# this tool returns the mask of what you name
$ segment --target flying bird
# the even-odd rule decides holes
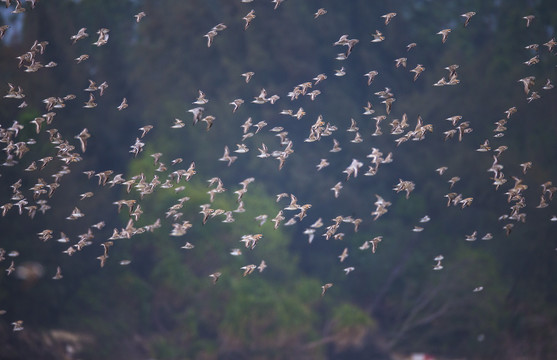
[[[467,12],[461,15],[461,16],[465,18],[464,27],[467,27],[469,23],[471,18],[476,14],[475,12],[471,11],[472,12]]]

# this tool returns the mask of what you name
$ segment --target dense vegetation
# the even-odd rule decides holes
[[[12,14],[13,6],[1,12],[0,24],[11,24],[0,44],[0,84],[24,88],[26,108],[18,108],[22,100],[3,98],[0,102],[0,125],[7,130],[15,120],[24,125],[15,141],[37,140],[16,165],[0,168],[0,203],[14,202],[10,186],[20,179],[25,194],[42,177],[48,184],[63,165],[47,130],[55,128],[81,153],[82,160],[71,164],[51,199],[43,194],[51,209],[32,218],[15,206],[0,219],[0,248],[20,254],[0,263],[0,359],[102,358],[111,359],[387,359],[414,352],[429,352],[441,358],[494,359],[549,359],[557,353],[557,273],[554,204],[539,209],[541,185],[556,178],[557,132],[555,90],[543,90],[546,79],[555,80],[556,53],[541,45],[553,38],[557,19],[557,2],[546,0],[393,1],[389,2],[286,0],[275,10],[272,1],[180,0],[42,0],[22,14]],[[111,170],[127,179],[142,174],[148,183],[157,177],[163,184],[174,169],[186,169],[194,160],[196,173],[182,191],[160,188],[144,196],[121,185],[98,186],[98,177],[88,178],[82,172]],[[255,177],[242,199],[246,212],[234,213],[235,222],[222,224],[220,215],[202,224],[200,205],[209,203],[208,180],[219,176],[227,190],[215,196],[212,209],[236,210],[243,179]],[[407,114],[411,131],[420,117],[434,128],[423,140],[396,144],[388,123]],[[271,220],[290,200],[275,201],[277,193],[295,194],[299,205],[311,204],[307,217],[291,226],[284,225],[296,212],[283,211],[286,218],[276,230]],[[513,176],[529,186],[524,190],[526,222],[500,219],[512,204],[505,194],[516,185]],[[256,157],[263,141],[271,151],[285,149],[271,127],[284,126],[294,150],[279,171],[277,159]],[[97,259],[114,230],[125,228],[132,217],[135,229],[161,221],[161,228],[114,241],[103,268]],[[15,58],[26,53],[35,41],[49,41],[43,54],[36,55],[43,65],[53,60],[58,66],[27,73]],[[42,99],[76,94],[39,133],[31,121],[46,111]],[[298,84],[309,81],[322,72],[329,77],[314,88],[322,92],[313,101],[306,95],[292,102],[286,95]],[[507,145],[498,158],[508,181],[496,190],[489,169],[497,152],[475,151],[488,138],[493,150]],[[190,111],[200,89],[208,96],[204,114],[216,117],[208,132],[205,121],[193,126]],[[100,220],[106,224],[83,249],[69,257],[63,252]],[[304,142],[319,115],[339,130],[314,142]],[[363,220],[356,233],[353,224],[341,222],[339,230],[345,236],[327,240],[321,236],[338,215]],[[393,162],[382,164],[374,176],[364,176],[372,147],[392,156]],[[95,108],[86,109],[88,79],[109,85]],[[445,140],[444,132],[453,128],[446,118],[460,114],[474,131]],[[332,45],[343,33],[360,40],[345,61],[334,60],[346,48]],[[434,87],[450,64],[458,64],[459,85]],[[452,191],[474,198],[471,206],[446,206],[446,194]],[[494,138],[494,123],[506,117],[504,111],[514,106],[519,110],[507,122],[503,137]],[[269,125],[243,141],[242,125],[249,118]],[[125,205],[120,212],[113,203],[122,199],[134,199],[144,213],[134,219]],[[519,79],[535,75],[535,90],[542,98],[530,102]],[[275,105],[250,103],[262,89],[281,96]],[[376,193],[392,203],[387,213],[374,221]],[[376,92],[390,88],[396,98],[389,115]],[[146,146],[135,158],[129,151],[148,123],[154,127],[141,140]],[[347,180],[344,171],[354,158],[364,162],[360,175]],[[21,269],[43,266],[36,276],[6,273],[11,261]],[[247,250],[240,241],[245,234],[263,234],[256,247]],[[170,236],[174,223],[188,221],[193,225],[184,236]],[[227,25],[208,48],[205,34],[219,22]],[[310,244],[304,231],[320,217],[324,224]],[[392,190],[402,179],[416,184],[409,196]],[[266,261],[267,269],[244,276],[241,267]],[[55,156],[42,170],[24,171],[34,160]],[[186,196],[181,217],[165,216],[170,207]],[[300,120],[280,114],[281,110],[303,107],[306,114]],[[110,29],[107,45],[92,45],[100,28]],[[91,135],[85,153],[75,138],[85,127]],[[364,142],[353,144],[354,133],[346,130],[355,119]],[[226,145],[237,159],[231,166],[219,160]],[[358,248],[377,236],[383,236],[375,252]],[[69,37],[85,26],[90,36],[73,44]],[[386,115],[380,136],[372,136],[377,115]],[[159,153],[168,171],[157,171],[152,154]],[[243,17],[253,8],[257,16],[245,31]],[[65,220],[76,206],[86,215],[74,221]],[[426,69],[415,82],[410,69],[421,63]],[[36,234],[52,228],[53,238],[43,243]],[[369,87],[363,75],[372,69],[379,73]],[[239,97],[246,101],[233,114],[230,102]],[[477,12],[466,28],[460,13]],[[444,256],[442,271],[432,271],[439,253]],[[372,116],[361,114],[369,100],[376,111]],[[395,67],[395,58],[408,57],[408,67]],[[398,14],[387,26],[381,16],[392,11]],[[371,44],[376,29],[383,33],[385,41]],[[70,237],[70,245],[55,241],[62,231]],[[11,323],[23,319],[24,330],[13,332]],[[243,142],[251,149],[245,154],[232,152]],[[330,188],[340,181],[343,187],[337,199]],[[319,172],[315,167],[325,157],[331,164]],[[539,53],[539,63],[528,67],[524,62]],[[437,31],[452,28],[445,44]],[[450,190],[447,182],[453,175],[462,178]],[[342,146],[341,152],[330,153],[335,138]],[[261,227],[254,218],[263,213],[269,218]],[[117,108],[125,96],[130,107],[118,112]],[[328,13],[314,20],[314,13],[323,6]],[[248,84],[241,75],[248,71],[256,73]],[[525,174],[519,164],[530,161],[534,164]],[[216,272],[223,274],[214,285],[208,275]],[[347,247],[350,256],[340,264],[339,256]],[[172,128],[176,118],[184,120],[184,128]],[[449,168],[443,177],[434,171],[443,165]],[[139,23],[133,17],[142,10],[147,14]],[[537,52],[523,48],[532,43],[540,44]],[[60,265],[63,279],[51,280]],[[241,248],[242,256],[229,255],[232,248]],[[89,59],[78,64],[74,59],[88,53]],[[523,16],[536,15],[529,28]],[[492,241],[479,240],[485,233],[493,233]],[[321,297],[321,285],[334,284]],[[344,65],[346,77],[333,76]],[[478,241],[464,241],[476,230]],[[183,158],[182,164],[170,165],[175,158]],[[409,51],[405,47],[414,41],[418,45]],[[89,190],[95,196],[79,200]],[[187,241],[196,248],[181,249]],[[509,235],[502,227],[513,224]],[[419,223],[426,214],[432,221]],[[355,267],[347,276],[342,269]]]

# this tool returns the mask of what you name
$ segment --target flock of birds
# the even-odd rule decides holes
[[[62,180],[85,155],[90,134],[87,128],[72,136],[63,136],[54,126],[54,122],[68,102],[75,100],[78,96],[70,94],[62,97],[54,96],[43,99],[45,113],[26,124],[15,121],[9,126],[0,125],[0,141],[3,145],[2,167],[13,167],[22,164],[25,172],[37,175],[36,184],[24,190],[22,178],[11,185],[10,199],[0,206],[3,217],[12,212],[32,218],[38,213],[44,214],[50,210],[49,200],[60,186]],[[170,236],[182,237],[197,223],[205,224],[217,218],[225,223],[233,223],[235,215],[245,211],[243,197],[254,180],[251,176],[240,183],[241,187],[234,191],[238,205],[236,209],[212,208],[215,197],[227,190],[219,177],[208,177],[208,203],[201,205],[199,219],[183,219],[183,210],[190,198],[184,195],[185,184],[197,174],[195,161],[184,166],[182,157],[163,163],[163,153],[151,153],[155,174],[150,180],[143,173],[127,178],[111,170],[83,172],[86,179],[96,179],[100,188],[120,186],[126,194],[137,193],[140,199],[162,189],[172,189],[180,197],[167,210],[163,218],[173,221]],[[365,117],[374,120],[376,127],[371,136],[381,136],[385,130],[381,123],[389,121],[389,133],[398,147],[409,140],[421,141],[435,128],[419,117],[413,126],[405,113],[400,119],[390,119],[390,113],[397,99],[390,88],[374,92],[385,109],[381,116],[369,101],[363,107]],[[391,203],[378,194],[369,219],[338,215],[328,223],[316,218],[304,230],[310,244],[318,234],[327,239],[342,240],[345,236],[343,226],[351,226],[357,233],[361,222],[377,220],[389,211]],[[139,227],[135,225],[143,212],[140,200],[124,198],[113,203],[118,209],[127,208],[129,220],[124,228],[113,229],[112,235],[100,241],[101,250],[97,258],[101,268],[108,262],[110,250],[119,239],[128,239],[143,233],[156,231],[164,220],[157,219],[154,223]],[[276,105],[284,97],[293,103],[306,96],[316,101],[329,75],[343,77],[348,70],[343,66],[331,74],[322,73],[295,86],[285,96],[268,94],[264,88],[250,103]],[[262,226],[268,220],[274,222],[274,229],[304,221],[313,205],[299,203],[296,194],[281,193],[276,196],[276,202],[286,205],[276,214],[261,214],[254,219],[254,225]],[[346,178],[331,187],[331,196],[338,197],[349,180],[359,175],[374,176],[382,165],[394,162],[393,152],[385,153],[373,147],[365,159],[353,159],[342,172]],[[102,221],[91,225],[75,239],[71,239],[60,229],[45,229],[36,235],[40,241],[55,241],[67,245],[62,254],[73,256],[87,246],[99,243],[93,241],[106,224]],[[514,185],[505,191],[511,208],[499,219],[506,222],[502,229],[508,235],[516,224],[526,220],[524,191],[527,187],[519,177],[513,176]],[[244,141],[266,130],[268,124],[264,121],[255,122],[250,116],[242,125],[242,137],[233,150],[225,145],[223,156],[217,159],[231,167],[237,159],[251,151]],[[257,150],[260,159],[276,159],[279,171],[294,152],[294,143],[281,125],[267,129],[280,138],[280,147],[272,151],[264,142]],[[58,66],[53,62],[43,63],[42,59],[48,48],[48,41],[36,41],[25,53],[18,57],[18,67],[28,73]],[[507,146],[493,146],[487,138],[476,151],[491,154],[493,161],[489,171],[495,190],[507,182],[500,159]],[[319,116],[309,127],[306,142],[317,142],[327,137],[334,137],[330,153],[342,151],[342,144],[334,138],[338,127]],[[216,123],[216,117],[207,113],[205,107],[210,98],[200,89],[189,111],[193,125],[204,122],[208,132]],[[31,126],[37,134],[47,132],[53,151],[51,155],[37,159],[33,157],[37,142],[34,138],[21,139],[22,128]],[[442,133],[446,141],[456,138],[461,142],[472,130],[471,123],[458,114],[446,119],[452,128]],[[541,89],[536,88],[537,81],[533,75],[520,79],[528,102],[539,100],[541,91],[550,91],[554,86],[548,78]],[[91,80],[84,90],[88,99],[82,106],[92,112],[109,85]],[[474,197],[452,191],[460,178],[455,176],[448,179],[447,206],[470,207]],[[525,63],[526,67],[536,65],[542,56],[552,53],[557,43],[553,37],[542,45],[532,44],[525,47],[537,53]],[[360,41],[345,34],[331,45],[344,49],[335,58],[342,62],[351,55]],[[145,139],[154,125],[141,126],[129,151],[135,158],[146,149]],[[27,107],[25,91],[20,86],[9,83],[5,102],[15,101],[20,109]],[[446,66],[447,74],[432,85],[438,87],[459,85],[458,64]],[[16,250],[8,252],[0,247],[0,262],[7,264],[4,270],[8,275],[18,271]],[[508,120],[519,110],[515,105],[504,111],[504,117],[495,123],[494,139],[504,136]],[[539,208],[548,207],[557,188],[549,181],[541,185]],[[248,251],[255,248],[263,237],[262,233],[244,234],[239,240]],[[397,193],[403,192],[407,199],[415,188],[414,182],[401,179],[392,189]],[[394,58],[395,68],[407,68],[414,60],[408,58],[417,43],[409,43],[406,49],[407,57]],[[205,33],[210,48],[227,26],[221,22]],[[358,250],[376,253],[383,237],[378,235],[360,245]],[[26,0],[32,4],[29,9],[20,1],[1,0],[17,14],[34,8],[37,1]],[[244,277],[256,271],[263,272],[268,265],[262,259],[259,264],[247,264],[239,269]],[[88,40],[92,35],[85,26],[67,38],[71,44]],[[99,47],[109,43],[110,29],[103,28],[96,30],[96,41],[91,45]],[[282,109],[276,113],[299,120],[307,116],[302,106],[297,109]],[[356,120],[352,119],[347,131],[354,134],[353,143],[365,142]],[[489,240],[495,236],[491,233],[479,234],[475,231],[464,238],[468,241]],[[249,31],[257,15],[253,9],[243,17],[245,30]],[[419,63],[410,69],[414,81],[419,81],[425,67]],[[72,221],[86,217],[76,205],[65,219]],[[366,42],[374,44],[385,40],[385,35],[377,29]],[[474,11],[462,14],[464,27],[473,26]],[[230,102],[232,114],[236,112],[247,100],[237,98]],[[372,70],[362,75],[370,86],[380,72]],[[444,257],[440,254],[433,259],[432,270],[441,270]],[[450,40],[451,28],[438,31],[442,44]],[[397,13],[393,12],[381,16],[385,26],[396,20]],[[47,166],[55,168],[51,180],[44,179],[40,172]],[[426,214],[412,230],[419,233],[430,219]],[[181,129],[189,122],[176,118],[169,126],[173,129]],[[350,250],[347,246],[337,257],[342,264],[347,259]],[[206,275],[215,284],[223,274],[217,271]],[[62,268],[58,265],[51,279],[58,280],[63,278]],[[324,156],[316,166],[319,172],[330,164]],[[313,14],[316,19],[326,16],[328,10],[320,8]],[[23,320],[14,320],[13,331],[23,330]],[[256,74],[251,71],[241,74],[247,84]],[[74,59],[77,64],[89,60],[89,54],[83,54]],[[116,110],[123,111],[129,106],[124,96]],[[141,22],[148,14],[141,12],[129,21]],[[334,285],[329,281],[321,286],[321,296]],[[532,167],[532,161],[520,164],[524,174]],[[94,196],[93,191],[80,194],[80,202]],[[526,28],[535,20],[534,15],[524,16]],[[10,30],[8,24],[0,27],[0,39]],[[190,251],[196,245],[187,241],[181,248]],[[235,248],[230,251],[231,256],[240,256],[243,249]],[[273,0],[275,11],[285,0]],[[444,176],[447,166],[435,170],[440,176]],[[353,265],[343,269],[347,275],[356,269]],[[132,261],[124,258],[119,264],[126,266]],[[549,220],[557,222],[557,215]],[[242,0],[245,4],[254,1]],[[483,286],[473,290],[481,291]]]

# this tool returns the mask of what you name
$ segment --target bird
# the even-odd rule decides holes
[[[453,64],[444,68],[449,71],[449,79],[454,79],[457,77],[457,73],[456,70],[461,66],[457,64]],[[446,84],[450,84],[450,82]]]
[[[315,77],[313,78],[314,82],[314,85],[316,85],[323,81],[327,79],[327,76],[325,74],[321,73],[322,74],[319,74]]]
[[[212,44],[214,40],[214,37],[218,35],[218,32],[214,29],[212,29],[204,35],[202,36],[207,37],[207,47],[211,47]]]
[[[425,71],[425,67],[423,65],[419,64],[413,69],[409,71],[416,73],[413,79],[416,81],[420,74],[424,71]]]
[[[4,36],[6,32],[10,27],[9,25],[4,25],[0,26],[0,38],[1,40]]]
[[[34,9],[36,5],[36,3],[40,0],[26,0],[26,2],[30,2],[31,4],[31,9]]]
[[[215,272],[209,275],[209,276],[212,280],[213,284],[216,284],[217,282],[220,278],[222,276],[221,272]]]
[[[192,244],[188,242],[187,241],[185,245],[180,248],[184,249],[189,250],[194,248],[195,246]]]
[[[540,98],[541,97],[538,93],[534,91],[535,92],[532,92],[530,97],[527,98],[528,102],[529,103]]]
[[[229,103],[229,104],[234,106],[233,113],[235,113],[238,108],[244,103],[244,100],[239,98],[238,98]]]
[[[375,253],[377,249],[379,242],[381,242],[383,237],[382,236],[378,236],[376,237],[369,241],[370,245],[371,243],[372,253]]]
[[[459,205],[460,203],[463,209],[464,208],[470,206],[473,200],[473,197],[467,197],[469,198],[465,198],[459,201]]]
[[[514,227],[514,225],[513,223],[509,223],[503,226],[503,230],[505,230],[506,237],[507,236],[509,236],[511,232]]]
[[[522,169],[523,174],[526,174],[527,170],[531,168],[532,167],[532,163],[531,161],[527,161],[529,162],[521,163],[520,165]]]
[[[219,32],[217,31],[222,31],[226,29],[228,27],[225,24],[221,23],[220,23],[216,25],[211,29],[216,31]]]
[[[442,267],[441,263],[444,258],[444,256],[443,255],[439,255],[435,257],[434,260],[435,261],[437,262],[433,269],[434,270],[439,270],[443,269],[443,265]]]
[[[343,187],[341,182],[339,182],[335,184],[331,189],[334,193],[335,198],[338,198],[340,191]]]
[[[198,96],[196,100],[196,101],[193,102],[193,104],[203,105],[209,102],[210,101],[206,98],[206,94],[201,90],[198,90]]]
[[[255,20],[256,14],[255,16],[255,11],[252,9],[249,13],[244,16],[243,19],[245,22],[244,30],[248,30],[247,29],[254,18]]]
[[[276,202],[278,203],[281,199],[289,197],[289,194],[287,193],[281,193],[276,195]]]
[[[451,29],[443,29],[436,34],[441,35],[442,35],[442,43],[445,43],[447,39],[448,35],[451,31]]]
[[[348,248],[344,248],[343,252],[338,256],[340,260],[341,264],[348,256]]]
[[[89,55],[87,54],[83,54],[81,55],[74,59],[78,64],[79,64],[84,61],[88,59],[89,59]]]
[[[11,263],[9,267],[5,270],[7,274],[7,276],[11,275],[15,270],[15,266],[14,261],[11,261]]]
[[[493,235],[491,233],[487,233],[480,239],[485,241],[493,239]]]
[[[86,31],[88,29],[84,28],[80,28],[77,34],[71,36],[70,39],[71,41],[72,39],[72,44],[74,44],[79,40],[83,39],[89,36]]]
[[[263,88],[258,96],[254,97],[254,99],[251,103],[262,104],[266,103],[270,100],[268,99],[267,98],[267,93],[265,89]]]
[[[355,270],[355,267],[351,266],[349,267],[343,269],[343,270],[345,273],[345,275],[347,275],[351,272]]]
[[[522,82],[524,87],[524,90],[527,95],[529,94],[530,90],[535,84],[535,77],[533,76],[529,76],[518,80],[518,82]],[[510,118],[510,114],[511,115],[516,112],[516,108],[513,109],[515,110],[510,113],[508,113],[507,118]],[[508,111],[511,109],[507,110]]]
[[[267,158],[271,156],[271,154],[269,154],[267,146],[263,143],[262,142],[261,148],[258,148],[258,150],[260,153],[260,154],[256,156],[259,158]]]
[[[104,92],[108,87],[108,83],[105,81],[99,85],[98,88],[99,92],[99,96],[103,96]]]
[[[256,134],[262,129],[269,124],[266,123],[268,122],[262,121],[258,122],[258,123],[253,125],[256,129],[255,134]]]
[[[57,280],[59,280],[63,278],[61,271],[60,265],[59,267],[58,265],[56,273],[53,277],[52,279]]]
[[[446,120],[451,122],[452,126],[456,126],[458,122],[462,119],[462,116],[460,115],[456,115],[454,116],[453,116],[446,118]]]
[[[82,152],[84,152],[86,151],[87,143],[87,138],[88,140],[91,136],[88,131],[87,128],[84,128],[79,134],[74,137],[75,138],[79,140],[80,142]]]
[[[146,15],[147,14],[143,11],[139,12],[138,14],[134,15],[134,19],[135,18],[137,23],[139,23]]]
[[[322,284],[321,289],[322,289],[321,296],[324,296],[326,291],[333,286],[333,283],[327,283],[323,285]]]
[[[312,91],[307,94],[309,97],[310,95],[311,100],[314,101],[316,97],[320,94],[321,94],[321,91],[317,89],[316,89]]]
[[[275,4],[274,9],[274,11],[275,9],[276,11],[279,6],[284,0],[272,0],[271,2]]]
[[[304,235],[308,235],[308,243],[311,244],[315,236],[315,232],[316,230],[312,228],[306,228],[303,233]]]
[[[255,74],[255,72],[251,71],[247,71],[249,72],[242,73],[242,75],[245,79],[245,82],[248,83],[249,83],[251,79]]]
[[[467,27],[469,24],[470,20],[476,13],[472,11],[461,14],[461,16],[465,18],[464,27]]]
[[[109,34],[108,34],[110,30],[106,28],[101,28],[96,32],[99,36],[96,42],[93,43],[93,45],[95,45],[98,47],[102,46],[107,44],[109,38]]]
[[[389,115],[391,111],[392,107],[392,103],[397,100],[395,98],[391,97],[392,98],[388,98],[385,100],[381,102],[384,103],[386,107],[386,113]]]
[[[335,70],[335,76],[340,77],[344,76],[345,75],[346,75],[345,69],[344,67],[340,67],[342,68],[340,69]]]
[[[354,177],[357,177],[359,169],[360,168],[363,166],[363,163],[353,158],[351,164],[342,172],[347,174],[347,180],[349,179],[351,175],[354,175]]]
[[[549,205],[543,193],[540,197],[540,203],[535,207],[538,208],[544,208],[548,206],[550,206]]]
[[[381,17],[385,19],[385,25],[388,25],[393,18],[398,14],[394,12],[392,12],[381,16]]]
[[[278,213],[271,221],[275,223],[274,228],[276,230],[280,224],[280,222],[284,220],[285,218],[283,215],[283,210],[280,210]]]
[[[437,87],[441,86],[444,86],[448,84],[448,83],[445,78],[446,77],[442,77],[442,78],[432,85]]]
[[[430,221],[431,220],[429,216],[427,215],[426,215],[420,219],[419,222],[421,223],[425,223]]]
[[[550,90],[554,88],[554,86],[551,82],[549,78],[548,78],[545,85],[544,85],[542,89],[545,90]]]
[[[11,323],[12,327],[13,325],[13,332],[20,331],[24,330],[23,323],[23,321],[22,320],[18,320],[16,321]]]
[[[375,30],[377,31],[373,34],[370,34],[373,36],[373,40],[370,41],[373,43],[382,42],[385,38],[382,33],[378,30]]]
[[[465,236],[465,240],[468,241],[475,241],[477,238],[477,231],[474,231],[472,234],[468,235]]]
[[[405,69],[407,64],[407,59],[406,57],[402,57],[394,60],[395,62],[395,67],[398,68],[401,66],[403,66]]]
[[[249,150],[249,149],[246,145],[242,143],[243,144],[236,144],[237,148],[234,152],[243,154],[248,152]]]
[[[244,270],[243,274],[243,278],[244,277],[252,273],[257,267],[257,266],[253,264],[249,264],[249,265],[244,266],[239,269]]]
[[[314,15],[314,19],[316,19],[321,16],[325,15],[327,12],[328,11],[323,8],[319,8]]]
[[[0,209],[2,209],[2,215],[3,217],[6,216],[7,212],[13,207],[13,203],[7,203],[1,206],[0,205]]]
[[[378,72],[374,70],[373,70],[363,75],[366,77],[368,77],[367,85],[370,86],[374,79],[378,74]]]
[[[259,224],[259,226],[263,226],[263,224],[267,221],[268,217],[268,215],[264,214],[262,214],[257,216],[256,215],[255,219]]]
[[[148,132],[152,130],[154,126],[152,125],[146,125],[144,126],[139,128],[138,130],[142,131],[140,138],[143,138]]]
[[[83,214],[79,208],[75,207],[74,208],[70,216],[66,217],[67,220],[75,220],[80,218],[86,215],[84,214]]]
[[[349,128],[346,130],[349,132],[357,132],[359,129],[357,125],[357,123],[352,117],[351,119],[351,124]]]
[[[516,107],[512,107],[510,108],[504,112],[507,116],[507,119],[511,119],[510,118],[513,114],[517,112],[517,108]]]
[[[206,116],[205,116],[201,121],[205,122],[207,125],[206,129],[208,132],[213,125],[214,121],[216,118],[214,116],[210,115]]]
[[[415,186],[415,184],[411,181],[404,181],[401,179],[399,179],[399,183],[392,189],[397,192],[404,191],[406,192],[406,199],[408,199],[409,198],[409,194],[414,190]]]
[[[91,94],[90,92],[89,99],[87,102],[85,102],[84,108],[93,108],[97,106],[97,103],[95,103],[95,98],[92,92]]]
[[[196,125],[202,118],[204,110],[205,110],[204,107],[197,107],[195,108],[189,109],[188,112],[191,112],[193,115],[193,124]]]
[[[451,190],[453,186],[454,186],[456,182],[460,181],[460,177],[456,176],[455,176],[448,180],[448,181],[450,184],[450,188]]]
[[[529,27],[534,19],[535,19],[535,16],[533,15],[528,15],[523,17],[523,19],[527,20],[526,21],[526,27]]]
[[[285,206],[284,210],[297,210],[301,207],[297,204],[297,198],[295,195],[291,194],[290,195],[290,203],[286,208]]]
[[[528,60],[524,62],[525,65],[530,66],[534,65],[538,63],[539,63],[540,59],[539,60],[539,55],[535,55],[535,56]]]
[[[333,148],[329,151],[332,152],[339,152],[343,149],[340,146],[339,142],[335,139],[333,139]]]

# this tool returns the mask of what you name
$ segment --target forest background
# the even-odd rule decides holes
[[[77,135],[86,127],[91,135],[81,161],[73,163],[48,203],[51,209],[32,218],[14,208],[0,219],[0,248],[20,254],[0,263],[0,359],[133,359],[387,359],[423,351],[441,358],[492,359],[549,359],[557,354],[557,273],[554,205],[539,209],[541,185],[556,178],[557,132],[555,90],[541,90],[547,79],[555,81],[556,54],[542,45],[556,35],[557,3],[549,0],[388,1],[384,2],[285,0],[275,11],[273,2],[138,0],[42,0],[22,14],[12,14],[13,7],[2,11],[0,23],[11,25],[0,43],[0,84],[22,86],[27,107],[19,108],[20,101],[3,98],[0,102],[0,123],[5,130],[16,120],[24,126],[17,139],[37,139],[17,165],[1,167],[0,203],[11,202],[11,185],[21,178],[25,192],[41,177],[48,182],[63,164],[56,158],[39,173],[23,171],[31,162],[57,153],[45,129],[55,128],[79,150]],[[82,172],[111,170],[127,179],[143,173],[148,182],[157,175],[163,183],[171,171],[159,173],[151,155],[158,152],[169,170],[171,160],[181,156],[185,170],[195,160],[196,173],[181,192],[163,188],[141,198],[135,190],[128,194],[124,186],[100,186]],[[255,177],[243,199],[246,211],[229,224],[211,218],[203,226],[199,206],[209,202],[207,181],[217,175],[228,190],[216,196],[213,208],[236,209],[240,180]],[[113,203],[121,199],[135,199],[143,212],[134,226],[146,226],[161,218],[162,228],[115,241],[102,269],[97,258],[114,229],[125,228],[130,218],[125,206],[120,213]],[[270,220],[260,227],[254,217],[266,213],[272,219],[289,199],[275,201],[277,193],[295,194],[299,204],[312,204],[306,219],[275,230]],[[422,140],[397,145],[387,123],[405,113],[412,128],[419,116],[434,129]],[[393,163],[383,164],[374,176],[355,176],[347,180],[343,171],[354,158],[364,162],[372,147],[393,155]],[[345,238],[325,240],[322,227],[310,244],[304,231],[320,217],[327,227],[339,215],[363,219],[357,233],[349,223],[340,225]],[[526,222],[499,220],[511,206],[505,194],[514,184],[513,175],[526,184]],[[282,146],[270,127],[283,126],[295,149],[280,171],[276,160],[256,157],[262,141],[273,151]],[[26,73],[15,58],[27,52],[35,40],[49,42],[40,61],[58,63],[56,67]],[[45,112],[42,99],[77,94],[38,135],[31,121]],[[71,256],[61,252],[69,246],[56,241],[62,230],[73,242],[100,220],[106,223],[87,247]],[[173,226],[165,211],[184,195],[190,198],[180,210],[193,227],[182,237],[169,236]],[[488,138],[493,148],[508,147],[498,158],[509,181],[496,190],[488,170],[496,153],[475,151]],[[287,92],[321,73],[328,74],[314,102],[306,95],[291,103]],[[216,117],[209,132],[203,122],[193,127],[191,109],[200,89],[207,95],[206,113]],[[250,116],[254,124],[264,119],[268,126],[244,142],[251,150],[245,154],[233,153],[244,136],[241,126]],[[339,130],[315,142],[304,142],[319,114]],[[94,109],[84,109],[89,79],[110,84]],[[472,132],[446,140],[443,132],[453,128],[445,118],[458,114],[471,123]],[[332,46],[343,33],[360,40],[345,61],[334,60],[344,48]],[[457,86],[432,87],[452,64],[459,64]],[[386,115],[381,136],[372,136],[376,121],[361,112],[369,100],[378,115]],[[44,271],[36,276],[8,276],[6,271],[12,259],[21,270],[39,264]],[[453,191],[475,198],[470,207],[446,206],[446,194]],[[540,99],[529,102],[519,79],[534,75]],[[508,121],[503,138],[494,138],[494,122],[506,118],[504,111],[514,106],[519,109]],[[250,103],[262,88],[281,97],[275,105]],[[390,115],[375,93],[389,87],[396,96]],[[147,123],[154,127],[143,139],[145,149],[135,157],[129,151]],[[392,203],[387,213],[373,222],[376,194]],[[417,185],[408,198],[392,190],[402,178]],[[241,236],[258,233],[264,236],[253,250],[242,247]],[[208,48],[205,33],[220,22],[227,26]],[[100,27],[110,29],[108,43],[98,48],[92,44]],[[266,262],[268,268],[243,277],[241,266]],[[301,120],[280,114],[280,110],[303,107],[306,114]],[[352,144],[351,119],[356,119],[364,142]],[[238,159],[230,166],[219,160],[226,145]],[[377,236],[383,236],[375,253],[358,247]],[[494,234],[491,241],[465,241],[473,232]],[[85,26],[90,36],[73,44],[69,37]],[[257,16],[245,31],[243,17],[253,8]],[[75,221],[65,220],[76,206],[86,215]],[[42,242],[36,234],[52,228],[55,238]],[[421,63],[426,69],[415,82],[410,69]],[[369,87],[363,75],[372,69],[379,73]],[[408,57],[408,68],[395,68],[394,59]],[[246,101],[234,114],[230,102],[239,97]],[[466,28],[460,13],[477,12]],[[432,271],[439,253],[444,256],[442,271]],[[446,28],[452,29],[445,44],[437,32]],[[376,29],[384,34],[384,41],[371,44]],[[24,331],[14,332],[11,323],[22,319]],[[337,199],[330,188],[340,181],[343,187]],[[523,63],[539,53],[540,62],[530,67]],[[325,157],[331,165],[318,172],[315,167]],[[330,154],[334,137],[344,150]],[[462,178],[451,190],[447,182],[453,175]],[[534,165],[524,175],[519,164],[529,161]],[[172,129],[176,117],[187,123],[184,128]],[[380,15],[397,12],[388,26]],[[334,77],[334,70],[345,66],[346,77]],[[240,74],[249,71],[256,73],[248,84]],[[338,257],[348,247],[350,256],[341,264]],[[215,285],[208,276],[216,272],[223,274]],[[85,53],[90,58],[79,64],[73,59]],[[232,248],[242,248],[242,256],[230,256]],[[147,14],[139,23],[133,17],[142,10]],[[536,17],[528,28],[524,16],[532,14]],[[95,196],[79,201],[80,194],[90,191]],[[60,265],[63,279],[51,280]],[[531,43],[540,44],[537,52],[524,48]],[[129,108],[116,110],[125,96]],[[321,285],[333,284],[322,297]],[[434,171],[447,165],[446,176]],[[314,20],[318,8],[328,12]],[[195,249],[180,249],[187,240]],[[418,45],[408,52],[406,46],[414,41]],[[502,228],[512,222],[510,235]],[[426,214],[432,221],[419,223]]]

